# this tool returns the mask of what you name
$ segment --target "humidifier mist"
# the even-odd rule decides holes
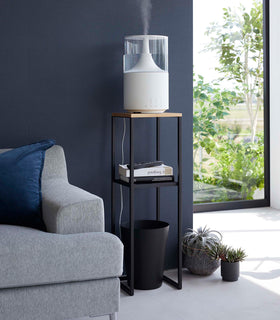
[[[168,62],[168,39],[166,36],[144,35],[140,35],[136,36],[125,36],[124,73],[124,109],[130,112],[155,113],[161,113],[165,111],[169,108],[169,85]]]

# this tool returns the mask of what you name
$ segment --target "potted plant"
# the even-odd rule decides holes
[[[221,243],[222,237],[221,233],[217,231],[209,229],[205,226],[204,228],[201,227],[196,230],[190,229],[185,234],[182,241],[183,261],[183,267],[187,268],[191,273],[201,275],[210,275],[218,268],[220,264],[220,260],[214,260],[209,256],[208,251],[217,246]]]
[[[240,272],[240,268],[239,263],[245,259],[246,255],[244,250],[240,248],[236,249],[233,248],[222,244],[219,244],[214,246],[210,249],[208,251],[209,256],[211,257],[213,261],[217,261],[221,258],[221,274],[223,281],[231,281],[229,282],[237,281],[239,277]]]

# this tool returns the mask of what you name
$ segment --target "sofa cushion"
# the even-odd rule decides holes
[[[100,279],[120,276],[122,273],[123,251],[123,246],[120,240],[115,236],[111,234],[103,232],[74,234],[66,235],[54,234],[30,228],[10,225],[0,225],[0,288],[18,287],[67,282]]]
[[[42,219],[41,206],[41,175],[44,163],[45,150],[54,145],[54,140],[45,140],[40,142],[10,150],[0,154],[0,223],[5,224],[21,225],[40,229],[44,229],[44,224]]]

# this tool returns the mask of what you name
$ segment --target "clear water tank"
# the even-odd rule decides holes
[[[124,110],[131,112],[154,113],[161,113],[165,111],[169,108],[169,85],[168,62],[168,37],[155,35],[137,35],[125,37],[125,52],[123,60],[124,76]]]

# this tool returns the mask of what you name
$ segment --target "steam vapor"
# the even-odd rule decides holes
[[[152,4],[152,0],[138,0],[140,5],[142,21],[143,23],[143,31],[145,35],[147,35],[149,31],[151,15]]]

